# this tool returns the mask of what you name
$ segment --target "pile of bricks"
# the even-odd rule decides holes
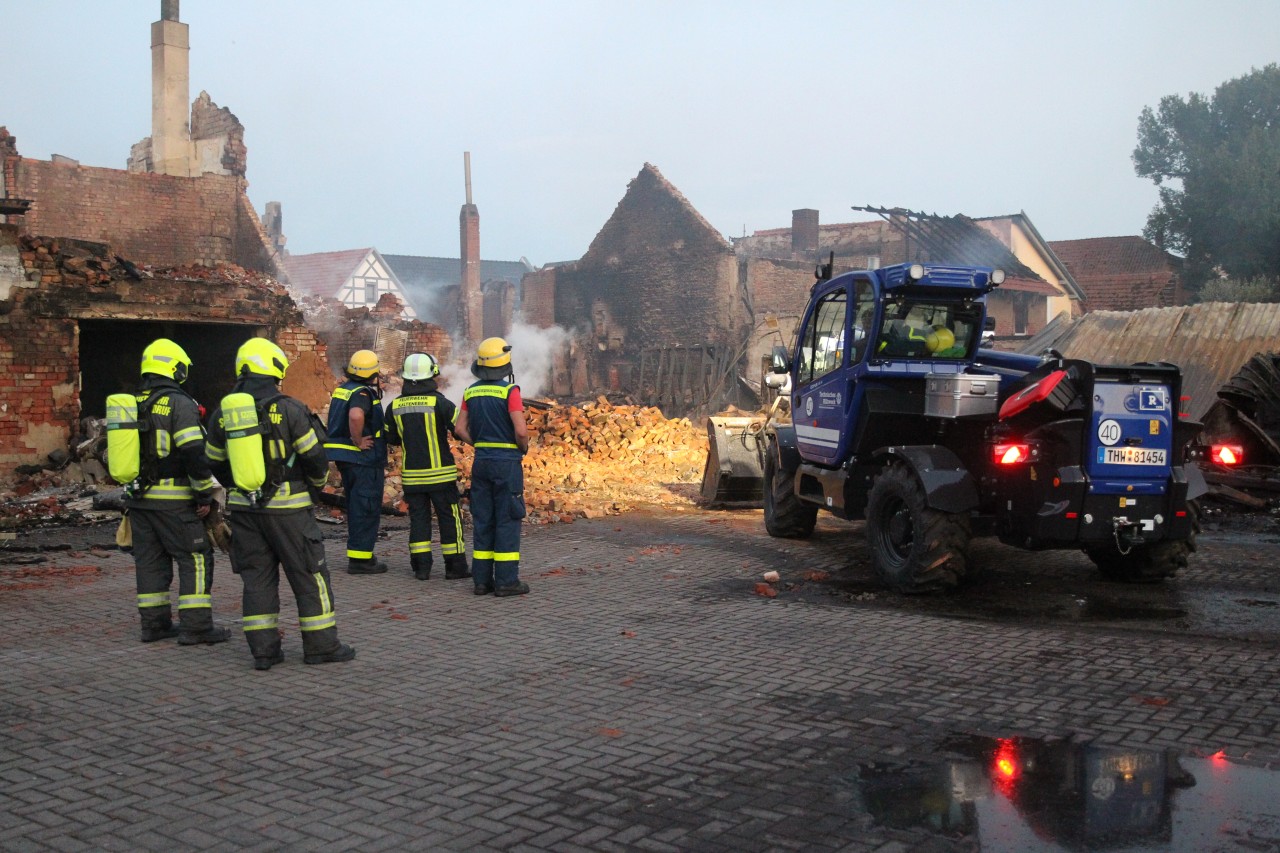
[[[707,432],[685,419],[667,419],[658,408],[611,404],[603,397],[579,406],[556,405],[546,408],[530,400],[526,414],[530,435],[530,449],[524,461],[526,503],[532,523],[551,523],[616,514],[641,505],[691,505],[697,497],[708,448]],[[473,450],[454,441],[453,448],[464,490],[469,480]],[[387,503],[400,506],[398,470],[388,476]]]

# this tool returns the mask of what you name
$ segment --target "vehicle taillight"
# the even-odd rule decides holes
[[[1015,443],[994,444],[993,451],[995,463],[999,465],[1012,465],[1024,463],[1030,459],[1031,451],[1029,444]]]
[[[999,738],[997,742],[995,751],[992,757],[991,777],[997,789],[1007,794],[1011,792],[1022,772],[1022,763],[1016,743],[1012,739]]]
[[[1210,451],[1210,460],[1217,464],[1229,466],[1238,465],[1242,463],[1243,459],[1243,448],[1239,445],[1220,445],[1216,444],[1211,446]]]

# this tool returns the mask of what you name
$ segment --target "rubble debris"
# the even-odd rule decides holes
[[[1253,510],[1269,510],[1280,504],[1280,353],[1257,353],[1218,391],[1218,398],[1205,414],[1201,440],[1204,444],[1225,443],[1238,444],[1243,448],[1245,465],[1229,467],[1206,462],[1200,466],[1210,489],[1210,495],[1237,507]]]
[[[1225,500],[1241,505],[1250,509],[1265,510],[1269,508],[1269,502],[1262,498],[1256,497],[1246,492],[1223,483],[1219,482],[1210,484],[1210,494]]]
[[[639,506],[687,507],[695,504],[708,448],[707,434],[685,418],[667,419],[657,407],[615,405],[603,396],[578,406],[531,400],[527,412],[531,448],[524,460],[525,494],[529,523],[545,524],[616,515]],[[51,453],[48,462],[21,477],[17,488],[0,496],[0,528],[90,523],[112,517],[122,508],[120,488],[108,488],[104,422],[84,418],[67,451]],[[335,524],[341,518],[344,502],[336,471],[325,489],[315,496],[320,520]],[[383,514],[403,516],[407,512],[401,489],[397,450],[392,448],[392,464],[384,490]],[[467,489],[473,456],[472,448],[453,442],[453,451],[458,463],[461,489]]]
[[[685,418],[667,419],[657,407],[615,405],[602,396],[581,405],[528,405],[526,414],[530,433],[530,449],[524,461],[526,503],[531,523],[550,523],[618,514],[640,505],[693,506],[708,447],[706,434]],[[472,458],[471,447],[454,446],[461,479],[469,480]]]

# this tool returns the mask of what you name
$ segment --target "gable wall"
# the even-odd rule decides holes
[[[627,349],[661,346],[695,345],[733,339],[734,330],[743,320],[731,303],[736,284],[736,265],[731,248],[719,234],[709,229],[666,184],[644,170],[632,183],[614,215],[596,237],[586,255],[577,264],[559,270],[556,280],[557,323],[571,329],[591,316],[593,301],[602,300],[614,321],[626,329]]]
[[[338,290],[337,297],[345,306],[353,308],[365,307],[374,308],[383,294],[392,294],[402,305],[402,316],[408,319],[416,319],[417,315],[406,296],[398,286],[386,264],[375,254],[370,254],[359,263],[353,272]],[[366,284],[367,279],[377,280],[377,292],[373,300],[367,299]]]

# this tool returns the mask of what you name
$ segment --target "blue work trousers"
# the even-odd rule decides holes
[[[519,583],[519,569],[521,524],[526,512],[523,494],[523,472],[520,458],[490,458],[478,452],[473,462],[470,492],[470,509],[473,521],[473,543],[472,566],[473,581],[476,587],[508,587]]]
[[[346,498],[346,508],[348,528],[347,547],[348,560],[371,560],[379,531],[385,476],[383,467],[340,462],[337,464]]]

